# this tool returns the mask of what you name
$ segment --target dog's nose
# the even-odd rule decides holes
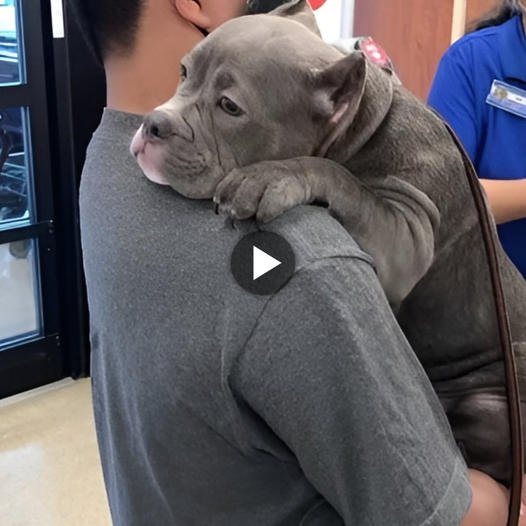
[[[146,138],[153,139],[165,139],[173,134],[172,124],[168,116],[164,113],[160,111],[154,111],[146,116],[143,125],[143,133]]]

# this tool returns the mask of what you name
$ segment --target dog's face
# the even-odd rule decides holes
[[[135,136],[131,148],[146,176],[155,182],[169,185],[184,196],[195,198],[211,198],[220,180],[233,169],[264,160],[277,160],[313,154],[325,135],[336,110],[336,92],[344,83],[341,72],[335,72],[331,64],[343,62],[341,54],[299,23],[275,16],[255,15],[230,21],[214,32],[183,59],[180,84],[175,96],[146,117],[144,123]]]

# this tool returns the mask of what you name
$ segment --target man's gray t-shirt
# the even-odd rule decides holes
[[[237,285],[229,270],[231,252],[241,237],[257,227],[249,221],[233,225],[213,212],[212,202],[184,199],[169,188],[153,184],[144,177],[128,150],[131,138],[141,122],[141,117],[107,110],[89,148],[81,186],[81,226],[91,325],[93,398],[98,439],[113,522],[121,526],[218,525],[231,526],[286,525],[458,525],[471,501],[465,466],[453,440],[444,413],[422,369],[394,319],[369,259],[324,208],[298,207],[266,227],[288,239],[296,255],[296,271],[289,283],[273,296],[252,295]]]

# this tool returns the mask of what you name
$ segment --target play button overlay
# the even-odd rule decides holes
[[[253,280],[256,280],[278,266],[283,263],[266,253],[261,250],[255,246],[253,246]]]
[[[283,287],[293,275],[295,268],[295,258],[291,246],[282,236],[269,232],[254,232],[243,237],[234,248],[231,259],[231,271],[238,284],[249,292],[260,295],[269,295],[273,294]]]

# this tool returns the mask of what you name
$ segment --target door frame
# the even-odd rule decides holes
[[[18,5],[20,17],[18,38],[21,43],[19,56],[24,58],[25,73],[20,85],[0,86],[0,108],[25,107],[29,118],[28,165],[33,176],[29,183],[34,211],[32,224],[0,230],[0,245],[23,240],[35,239],[34,246],[38,280],[40,288],[41,334],[36,337],[21,338],[2,345],[0,349],[0,398],[8,396],[58,380],[68,375],[66,358],[62,346],[60,326],[59,280],[58,274],[54,190],[55,177],[52,146],[50,138],[52,129],[49,109],[52,98],[52,62],[52,42],[50,13],[48,9],[50,3],[19,0]]]

